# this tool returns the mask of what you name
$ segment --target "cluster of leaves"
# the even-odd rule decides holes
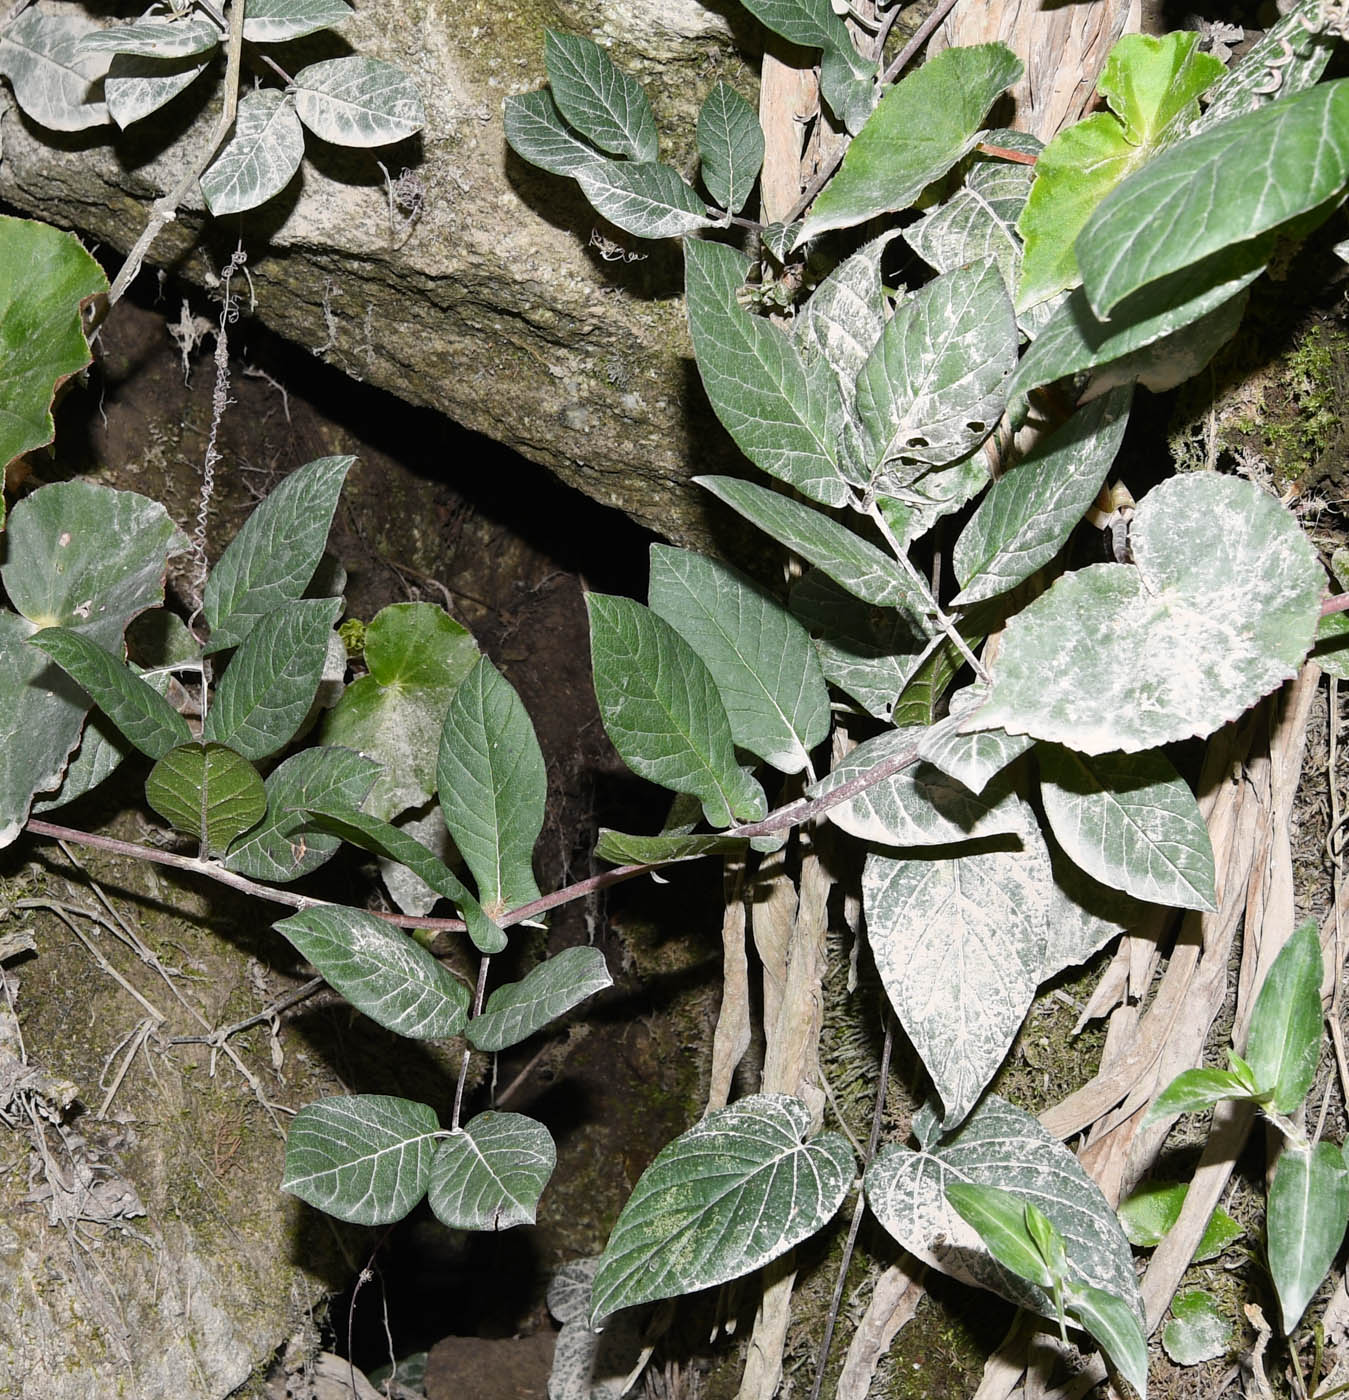
[[[249,0],[241,39],[264,53],[266,76],[280,75],[286,86],[254,86],[240,95],[232,136],[200,178],[201,192],[211,213],[218,216],[251,209],[283,191],[304,157],[305,128],[323,140],[349,147],[375,147],[402,140],[421,130],[426,120],[420,95],[408,75],[388,62],[351,54],[310,63],[289,76],[265,49],[338,26],[352,12],[345,0]],[[160,15],[150,13],[131,22],[103,25],[78,7],[65,6],[59,14],[27,8],[0,31],[0,68],[24,113],[47,129],[69,133],[114,122],[122,130],[156,113],[205,74],[227,38],[229,24],[210,0],[188,0]]]

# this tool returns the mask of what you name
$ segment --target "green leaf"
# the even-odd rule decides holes
[[[550,173],[571,177],[598,157],[597,149],[578,138],[566,124],[548,89],[509,96],[504,101],[504,124],[507,141],[517,155]]]
[[[766,813],[766,802],[760,786],[736,762],[729,721],[711,675],[692,647],[662,618],[630,599],[591,592],[587,597],[596,695],[605,729],[625,763],[634,772],[673,791],[690,793],[698,798],[712,827],[726,827],[735,820],[756,821]]]
[[[649,102],[641,86],[613,63],[604,49],[590,39],[549,29],[545,31],[545,62],[554,101],[564,117],[584,137],[605,151],[640,162],[654,162],[658,154],[658,133]]]
[[[104,83],[107,110],[113,121],[122,129],[160,109],[185,90],[204,72],[211,62],[213,55],[195,56],[177,60],[164,60],[120,53],[113,56]]]
[[[118,729],[137,748],[152,759],[162,758],[170,749],[193,741],[187,721],[150,685],[121,660],[81,634],[66,628],[47,628],[32,639],[32,643],[58,663],[88,694]]]
[[[793,44],[807,48],[844,51],[853,48],[845,23],[827,0],[745,0],[745,8],[768,29]]]
[[[908,608],[873,608],[836,585],[822,569],[810,569],[791,592],[790,610],[811,630],[825,676],[876,718],[890,720],[897,698],[920,665],[932,638],[932,624],[927,618]]]
[[[265,88],[245,93],[240,99],[231,139],[201,177],[200,184],[209,212],[218,217],[255,208],[283,190],[300,166],[304,153],[304,133],[290,96],[277,89]]]
[[[1250,241],[1326,203],[1349,182],[1349,79],[1340,79],[1234,118],[1175,145],[1121,183],[1097,209],[1077,240],[1076,251],[1088,297],[1097,316],[1109,317],[1117,305],[1139,288],[1198,262],[1232,244]],[[1298,171],[1298,179],[1285,178],[1288,171]]]
[[[935,723],[943,697],[951,681],[964,664],[963,657],[949,640],[943,638],[931,650],[901,691],[894,704],[891,717],[894,724],[928,727]],[[966,633],[967,643],[977,646],[980,639]]]
[[[882,100],[848,148],[841,167],[814,204],[797,240],[798,245],[828,230],[854,226],[879,214],[902,210],[912,205],[926,186],[949,170],[976,142],[983,117],[996,97],[1020,77],[1024,66],[1003,44],[996,43],[947,49],[902,79]]]
[[[286,883],[314,871],[335,854],[341,843],[340,838],[318,827],[308,816],[309,808],[327,806],[356,809],[366,797],[380,770],[374,761],[349,749],[328,746],[303,749],[277,766],[265,781],[267,808],[263,820],[236,840],[225,859],[225,867],[252,879]]]
[[[468,991],[435,957],[396,926],[360,909],[333,905],[318,905],[303,910],[273,925],[338,993],[376,1023],[402,1036],[423,1039],[443,1039],[458,1035],[465,1027],[470,998]]]
[[[1057,430],[1039,441],[1018,465],[996,480],[956,542],[952,564],[963,588],[953,601],[953,606],[979,602],[1010,590],[1051,561],[1095,499],[1117,454],[1127,424],[1132,390],[1122,387],[1082,408]]]
[[[838,1211],[854,1175],[854,1159],[847,1141],[835,1132],[811,1136],[811,1115],[802,1101],[779,1094],[759,1094],[707,1114],[702,1121],[664,1148],[643,1174],[618,1219],[601,1258],[592,1291],[591,1326],[622,1308],[691,1292],[749,1274],[819,1231]]]
[[[1249,482],[1208,472],[1173,477],[1152,490],[1139,505],[1130,532],[1135,565],[1097,564],[1064,577],[1009,622],[994,669],[990,702],[965,727],[997,727],[1063,743],[1082,752],[1137,751],[1212,732],[1296,673],[1313,640],[1325,576],[1293,515]]]
[[[650,239],[682,235],[714,224],[701,198],[673,167],[654,161],[618,161],[597,157],[574,172],[584,194],[598,212],[616,226],[641,237]]]
[[[85,36],[80,45],[80,53],[120,53],[159,59],[177,59],[211,52],[221,44],[221,30],[207,18],[163,19],[147,18],[132,23],[101,28]]]
[[[1148,1372],[1147,1338],[1135,1309],[1114,1293],[1088,1285],[1073,1288],[1067,1311],[1070,1317],[1088,1332],[1142,1400],[1146,1400]]]
[[[807,633],[788,611],[741,573],[718,561],[690,551],[655,545],[651,550],[649,606],[685,639],[707,666],[726,709],[734,742],[785,773],[801,772],[809,761],[809,754],[829,733],[830,713],[826,681]]]
[[[108,110],[99,96],[97,84],[108,70],[109,56],[106,52],[89,52],[83,45],[85,37],[98,31],[97,22],[82,13],[47,14],[31,8],[18,15],[0,35],[0,74],[9,79],[17,104],[33,120],[53,131],[80,131],[108,122]]]
[[[1226,1099],[1247,1101],[1255,1098],[1245,1080],[1237,1072],[1205,1068],[1186,1070],[1175,1077],[1163,1092],[1153,1101],[1144,1120],[1145,1127],[1177,1114],[1199,1112]]]
[[[321,825],[351,843],[405,866],[435,892],[458,905],[467,924],[470,937],[480,952],[491,955],[502,951],[506,945],[506,935],[486,914],[477,900],[438,857],[409,833],[381,819],[356,810],[332,804],[326,798],[320,806],[312,801],[308,811]]]
[[[847,503],[849,485],[839,471],[834,439],[841,408],[840,390],[825,360],[802,357],[791,339],[741,306],[737,297],[749,266],[743,255],[727,245],[692,239],[684,247],[686,297],[691,334],[702,382],[716,414],[739,447],[761,469],[793,486],[812,499],[833,507]]]
[[[1043,984],[1067,968],[1078,967],[1125,929],[1138,926],[1149,913],[1149,906],[1120,891],[1097,882],[1069,859],[1053,841],[1047,837],[1054,879],[1047,914],[1048,935],[1037,981]]]
[[[355,1095],[325,1099],[302,1108],[293,1119],[287,1141],[282,1189],[337,1218],[362,1225],[386,1224],[403,1218],[424,1195],[429,1182],[436,1139],[441,1135],[434,1111],[425,1104],[385,1095]]]
[[[829,363],[848,402],[855,398],[855,380],[885,328],[890,311],[881,278],[881,264],[887,248],[896,235],[894,231],[886,231],[843,261],[820,283],[798,311],[792,326],[794,342],[808,355],[812,352]]]
[[[239,645],[262,617],[303,596],[319,565],[345,478],[356,458],[345,455],[316,459],[293,471],[251,514],[211,571],[203,593],[203,613],[212,632],[211,651]]]
[[[303,124],[324,140],[349,147],[374,147],[402,140],[424,128],[426,117],[420,94],[409,76],[393,64],[366,57],[352,56],[324,60],[301,69],[293,76],[296,111]]]
[[[1048,855],[1032,827],[1022,836],[1023,848],[984,850],[951,856],[922,850],[912,857],[874,852],[867,857],[863,875],[863,901],[869,943],[888,998],[942,1100],[948,1125],[957,1123],[969,1113],[1005,1057],[1029,1009],[1044,956],[1052,875]]]
[[[995,263],[990,259],[939,276],[899,305],[857,378],[857,410],[867,445],[868,487],[896,495],[927,470],[967,456],[991,433],[1006,405],[1004,385],[1016,362],[1018,334],[1011,303]]]
[[[1177,1221],[1189,1188],[1188,1182],[1150,1181],[1134,1191],[1119,1207],[1119,1217],[1130,1243],[1139,1248],[1152,1248],[1159,1244]],[[1243,1227],[1222,1207],[1214,1207],[1194,1256],[1197,1263],[1215,1258],[1244,1233]]]
[[[349,685],[325,721],[321,742],[352,748],[378,761],[384,770],[365,806],[370,813],[385,819],[429,802],[435,791],[438,744],[452,693],[477,660],[478,652],[471,634],[436,605],[409,602],[383,608],[367,626],[364,656],[370,673]]]
[[[486,658],[481,656],[455,691],[447,710],[439,744],[437,774],[441,807],[447,827],[475,879],[481,903],[493,917],[539,898],[532,867],[533,849],[544,822],[547,794],[547,771],[529,715],[515,691]]]
[[[233,750],[216,743],[204,745],[193,742],[175,748],[158,760],[147,778],[145,791],[148,804],[176,829],[196,838],[210,855],[223,854],[233,840],[263,818],[267,806],[263,782],[251,764]]]
[[[441,1222],[452,1230],[500,1230],[535,1222],[538,1201],[556,1165],[556,1148],[545,1126],[521,1114],[484,1111],[437,1143],[429,1181],[429,1206]]]
[[[1019,1197],[998,1187],[967,1182],[952,1182],[945,1187],[946,1199],[966,1223],[975,1229],[993,1257],[1013,1273],[1046,1290],[1051,1289],[1055,1282],[1036,1242],[1027,1229],[1027,1204]]]
[[[484,1010],[469,1022],[468,1039],[480,1051],[495,1052],[520,1042],[591,996],[613,984],[602,955],[596,947],[570,947],[538,964],[521,981],[498,987],[489,996]]]
[[[309,711],[322,678],[332,628],[344,605],[341,599],[323,598],[294,601],[263,617],[251,631],[230,662],[218,686],[203,726],[203,739],[232,747],[248,759],[259,760],[278,751],[294,737]]]
[[[744,851],[748,845],[747,838],[727,837],[713,834],[699,835],[657,835],[653,836],[631,835],[601,827],[595,850],[597,858],[619,865],[672,862],[695,858],[707,854],[732,854]]]
[[[1289,936],[1269,969],[1252,1012],[1244,1056],[1260,1088],[1273,1090],[1271,1105],[1279,1114],[1294,1115],[1313,1084],[1322,1044],[1322,1015],[1321,986],[1324,972],[1322,952],[1315,920],[1308,920]]]
[[[941,846],[989,836],[1019,834],[1027,817],[1005,786],[983,798],[927,763],[917,763],[873,784],[853,798],[827,811],[827,819],[860,840],[901,847]],[[913,752],[924,730],[909,727],[892,729],[856,747],[807,792],[811,798],[822,797],[887,760]]]
[[[301,37],[339,24],[352,14],[351,7],[343,0],[248,0],[247,12],[244,22],[244,38],[253,43],[276,43]]]
[[[1211,911],[1216,909],[1214,857],[1207,829],[1192,792],[1163,753],[1155,752],[1085,756],[1053,744],[1040,747],[1041,793],[1050,828],[1070,859],[1101,883],[1154,903]]]
[[[82,328],[81,307],[108,286],[101,269],[75,236],[34,221],[0,215],[0,483],[7,465],[23,454],[50,443],[55,438],[51,409],[56,389],[90,363],[92,357]],[[36,15],[29,9],[19,21]]]
[[[1030,307],[1081,281],[1072,245],[1097,206],[1128,174],[1155,156],[1176,127],[1182,128],[1198,115],[1198,96],[1225,72],[1215,57],[1198,51],[1199,33],[1181,30],[1162,36],[1131,34],[1118,39],[1107,58],[1096,88],[1112,110],[1095,113],[1058,134],[1041,153],[1035,168],[1035,182],[1018,226],[1025,243],[1022,279],[1016,295],[1018,308]]]
[[[1110,1205],[1075,1157],[1028,1113],[990,1093],[959,1129],[916,1151],[895,1143],[882,1148],[865,1174],[865,1198],[887,1232],[928,1265],[955,1278],[995,1292],[1046,1317],[1056,1317],[1054,1302],[1043,1290],[1008,1272],[991,1256],[976,1232],[966,1225],[947,1199],[947,1187],[956,1181],[1001,1188],[1038,1207],[1060,1233],[1076,1279],[1119,1296],[1142,1317],[1132,1253]]]
[[[1327,1274],[1342,1241],[1349,1216],[1349,1174],[1339,1148],[1323,1141],[1308,1149],[1297,1149],[1285,1141],[1269,1188],[1266,1226],[1268,1264],[1278,1299],[1284,1334],[1292,1336],[1307,1306]]]
[[[740,213],[752,190],[764,159],[764,137],[754,108],[729,84],[718,81],[703,101],[697,121],[697,139],[702,179],[714,201],[730,214]]]
[[[992,778],[1028,749],[1033,742],[1028,737],[1009,735],[1005,730],[993,729],[967,734],[960,733],[964,718],[978,708],[988,691],[983,683],[975,683],[952,695],[947,718],[924,730],[917,743],[918,756],[976,794],[982,792]]]
[[[1172,1318],[1162,1329],[1162,1344],[1169,1358],[1179,1366],[1192,1366],[1224,1356],[1233,1340],[1233,1323],[1224,1316],[1213,1296],[1201,1288],[1176,1295],[1171,1306]]]
[[[835,520],[779,492],[737,478],[704,476],[693,479],[779,542],[818,567],[854,596],[877,606],[904,606],[921,601],[917,589],[891,557]]]

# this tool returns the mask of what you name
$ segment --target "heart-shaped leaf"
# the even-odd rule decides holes
[[[171,750],[156,763],[146,780],[146,798],[151,807],[173,827],[196,838],[210,854],[222,855],[232,841],[259,821],[266,811],[266,795],[262,780],[253,766],[236,752],[218,743],[203,745],[193,742]]]
[[[437,1144],[429,1181],[429,1205],[441,1222],[453,1230],[498,1230],[535,1222],[538,1201],[556,1164],[556,1148],[545,1126],[523,1115],[488,1111],[478,1115]]]

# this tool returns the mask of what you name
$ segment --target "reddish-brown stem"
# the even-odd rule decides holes
[[[1032,165],[1036,164],[1038,157],[1033,154],[983,142],[978,142],[975,148],[978,152],[1017,163]]]
[[[1349,610],[1349,592],[1336,595],[1327,596],[1321,603],[1320,616],[1325,617],[1337,613]]]

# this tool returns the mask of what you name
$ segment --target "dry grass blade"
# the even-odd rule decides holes
[[[900,1264],[890,1266],[878,1277],[866,1309],[854,1333],[845,1358],[835,1394],[836,1400],[866,1400],[879,1360],[889,1349],[896,1335],[913,1317],[925,1291],[923,1280],[927,1268],[910,1255],[905,1254]]]
[[[722,996],[713,1041],[708,1111],[725,1107],[728,1102],[734,1073],[750,1043],[750,1018],[748,972],[746,952],[746,916],[743,894],[745,868],[743,857],[727,857],[724,872],[725,900],[722,931],[723,953]]]

